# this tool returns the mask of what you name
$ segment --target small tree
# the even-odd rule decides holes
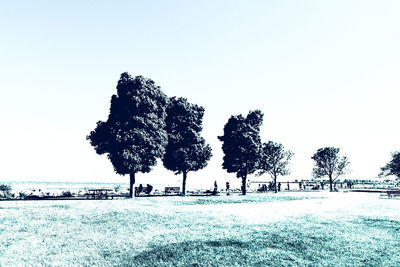
[[[0,193],[1,193],[0,197],[8,198],[10,196],[12,188],[11,185],[4,184],[0,184]]]
[[[168,99],[166,96],[152,80],[139,76],[133,78],[127,73],[122,73],[117,86],[117,95],[112,95],[111,102],[110,113],[106,122],[99,121],[96,128],[87,137],[91,144],[95,149],[98,154],[107,154],[114,168],[115,172],[122,175],[130,174],[130,197],[133,197],[133,185],[135,182],[135,173],[140,172],[145,173],[150,172],[152,166],[156,165],[156,160],[163,155],[165,146],[167,141],[167,134],[165,130],[165,119],[166,115],[165,111]]]
[[[341,157],[339,153],[341,149],[332,147],[319,148],[316,153],[311,157],[314,161],[313,176],[316,178],[320,178],[325,176],[329,176],[330,187],[330,191],[333,192],[333,182],[341,175],[347,173],[347,166],[350,164],[346,156]]]
[[[397,180],[400,180],[400,151],[395,152],[391,153],[392,158],[385,166],[381,168],[381,172],[379,175],[379,177],[384,177],[392,175],[395,176]]]
[[[242,178],[242,194],[246,196],[246,180],[248,175],[254,173],[258,168],[261,148],[260,129],[263,118],[263,114],[259,109],[254,111],[250,111],[246,118],[241,115],[231,117],[224,127],[224,135],[217,138],[222,142],[222,149],[224,153],[222,168],[226,169],[228,173],[236,173],[237,178]]]
[[[283,145],[269,141],[268,143],[264,143],[262,146],[260,163],[259,167],[260,171],[258,175],[261,175],[265,173],[269,174],[273,180],[273,184],[275,193],[277,193],[277,177],[280,175],[284,176],[290,174],[289,163],[293,155],[293,152],[289,150],[285,151]]]
[[[166,110],[167,115],[166,120],[166,128],[168,135],[168,141],[163,159],[163,164],[167,169],[175,172],[175,174],[183,174],[182,189],[182,194],[186,195],[186,184],[187,174],[191,171],[196,171],[207,166],[207,161],[212,157],[211,148],[200,134],[202,130],[202,123],[204,112],[204,107],[189,103],[185,98],[179,98],[173,97],[170,100]]]

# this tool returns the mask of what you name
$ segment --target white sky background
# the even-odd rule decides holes
[[[168,96],[181,96],[206,108],[203,135],[212,146],[214,155],[207,168],[193,174],[189,173],[188,185],[202,184],[211,186],[215,179],[221,182],[239,180],[221,168],[223,154],[217,136],[223,134],[223,127],[231,115],[247,114],[249,110],[260,109],[264,112],[263,141],[273,140],[294,151],[291,177],[282,179],[310,179],[313,164],[310,156],[320,147],[337,146],[350,158],[352,173],[347,177],[368,179],[376,177],[380,169],[390,158],[390,152],[400,149],[399,101],[400,91],[400,1],[222,1],[54,1],[5,1],[0,3],[0,180],[127,182],[129,178],[116,175],[106,156],[98,156],[85,137],[96,125],[97,120],[107,120],[111,95],[117,93],[115,88],[121,72],[127,71],[132,75],[141,75],[153,79]],[[159,164],[150,174],[137,174],[139,183],[162,182],[179,185],[181,178],[166,170]]]

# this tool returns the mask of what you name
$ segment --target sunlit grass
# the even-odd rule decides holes
[[[391,266],[400,264],[400,255],[398,251],[400,244],[400,202],[395,200],[382,200],[377,197],[355,198],[345,195],[331,194],[326,198],[313,194],[280,194],[276,195],[264,195],[204,197],[142,198],[131,200],[95,201],[33,201],[0,203],[0,266],[39,265],[64,266],[83,266],[87,265],[104,266],[167,266],[208,265],[212,266],[257,265],[348,265]]]

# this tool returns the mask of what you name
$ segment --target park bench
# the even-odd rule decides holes
[[[165,194],[179,194],[180,192],[180,187],[165,187]]]

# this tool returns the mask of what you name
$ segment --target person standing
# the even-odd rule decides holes
[[[212,194],[215,195],[217,195],[218,191],[217,183],[215,180],[214,185],[214,189]]]
[[[144,185],[140,184],[135,193],[135,196],[139,196],[140,194],[143,190],[143,186]]]

